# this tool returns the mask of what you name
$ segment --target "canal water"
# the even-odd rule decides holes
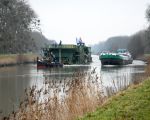
[[[105,87],[109,87],[113,86],[112,83],[117,80],[122,81],[132,81],[133,77],[137,74],[144,73],[144,69],[145,65],[144,62],[136,60],[133,61],[133,64],[122,66],[108,66],[102,67],[100,61],[96,55],[93,55],[92,58],[93,62],[89,65],[66,65],[62,68],[44,69],[37,69],[36,64],[32,64],[16,66],[6,67],[1,67],[0,70],[0,114],[6,114],[10,113],[13,109],[16,109],[17,105],[19,102],[22,97],[23,99],[24,90],[27,88],[31,87],[32,85],[36,85],[40,88],[43,84],[43,83],[46,78],[51,79],[56,81],[62,80],[66,78],[71,78],[73,73],[79,71],[90,71],[94,69],[95,69],[96,72],[101,78]]]

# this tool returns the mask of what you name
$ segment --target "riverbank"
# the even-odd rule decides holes
[[[119,92],[118,94],[112,97],[101,106],[103,107],[98,108],[95,112],[91,113],[89,113],[79,120],[82,120],[119,120],[149,120],[150,116],[150,78],[148,78],[148,79],[137,85],[134,85],[128,88],[127,90]]]
[[[0,55],[0,67],[9,66],[17,65],[20,64],[31,63],[35,63],[36,61],[36,59],[38,55],[36,54],[29,53],[27,54],[10,54]]]
[[[136,60],[140,60],[146,62],[144,63],[149,63],[150,61],[149,57],[150,59],[150,54],[145,54],[140,56],[139,55],[136,59]]]
[[[111,82],[111,79],[105,79],[105,77],[101,78],[100,74],[97,75],[97,71],[102,70],[100,71],[106,74],[103,74],[107,76],[109,75],[114,76],[113,78],[120,81],[125,81],[118,84],[115,84],[115,88],[120,88],[120,85],[126,85],[126,81],[130,81],[129,77],[129,73],[127,78],[124,76],[118,79],[117,76],[122,75],[120,72],[125,70],[126,71],[132,71],[133,76],[133,69],[137,74],[139,70],[144,70],[144,66],[139,68],[135,68],[131,66],[127,67],[118,68],[114,68],[114,72],[113,74],[112,69],[108,71],[98,68],[94,66],[100,66],[101,64],[97,56],[93,57],[93,64],[90,66],[91,70],[88,70],[88,67],[82,66],[73,67],[69,66],[63,68],[58,71],[63,74],[63,76],[59,74],[54,76],[54,77],[49,74],[53,73],[57,73],[58,69],[55,69],[55,71],[48,70],[44,70],[38,71],[35,66],[31,65],[24,65],[13,67],[6,67],[6,70],[2,68],[2,72],[0,72],[3,77],[2,79],[2,86],[6,86],[1,89],[1,106],[7,107],[7,104],[9,104],[10,98],[15,100],[10,103],[18,106],[16,108],[11,110],[7,112],[7,108],[5,109],[1,108],[2,112],[0,115],[3,118],[7,118],[13,120],[17,119],[20,120],[25,119],[29,120],[36,119],[48,120],[46,119],[65,120],[72,120],[87,113],[95,111],[97,107],[99,107],[108,99],[106,95],[104,89],[104,82],[108,80]],[[16,96],[16,91],[17,87],[19,92],[22,91],[21,96],[19,103],[14,102],[20,97]],[[106,88],[110,93],[114,93],[113,92],[112,86]],[[16,74],[18,76],[13,78],[12,74]],[[40,98],[44,98],[43,102]],[[43,73],[39,75],[40,71]],[[64,78],[64,72],[66,76]],[[13,90],[15,92],[9,92]],[[6,79],[7,77],[8,75],[8,79]],[[22,73],[17,73],[20,72]],[[68,73],[69,70],[69,75]],[[33,76],[32,74],[33,71]]]

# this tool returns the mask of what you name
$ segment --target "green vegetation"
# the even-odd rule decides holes
[[[83,118],[80,119],[83,120],[149,120],[150,118],[150,79],[148,79],[141,83],[142,84],[132,86],[127,90],[126,91],[122,91],[115,96],[114,96],[107,101],[102,107],[98,108],[95,112],[91,113],[89,113]]]

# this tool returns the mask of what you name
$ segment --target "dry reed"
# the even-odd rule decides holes
[[[11,54],[9,55],[0,55],[0,65],[4,65],[15,64],[25,63],[30,62],[35,62],[37,57],[37,55],[35,54]]]
[[[102,89],[102,87],[100,77],[97,76],[94,71],[90,72],[78,72],[74,73],[71,80],[69,79],[60,80],[56,82],[56,80],[51,80],[46,77],[42,88],[38,90],[37,86],[33,86],[30,88],[25,90],[25,94],[24,98],[20,103],[19,108],[17,111],[13,111],[9,116],[10,117],[5,117],[2,119],[17,120],[71,120],[83,115],[85,113],[94,111],[97,107],[103,103],[105,99]]]

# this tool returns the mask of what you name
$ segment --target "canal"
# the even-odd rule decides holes
[[[144,62],[136,60],[133,61],[133,64],[122,66],[112,66],[102,67],[100,61],[96,55],[93,55],[92,58],[93,58],[93,62],[89,65],[66,65],[62,68],[44,69],[37,69],[36,64],[32,64],[16,66],[6,67],[1,67],[0,70],[0,114],[5,114],[5,115],[9,113],[14,109],[16,109],[21,98],[23,98],[24,91],[25,89],[30,87],[33,85],[35,85],[39,87],[43,85],[44,80],[48,78],[57,81],[62,80],[67,78],[71,78],[73,73],[79,71],[90,71],[94,69],[95,69],[96,72],[101,78],[105,87],[109,87],[113,86],[113,81],[123,81],[127,80],[128,81],[132,81],[134,78],[136,74],[140,74],[144,73],[144,69],[145,65]]]

